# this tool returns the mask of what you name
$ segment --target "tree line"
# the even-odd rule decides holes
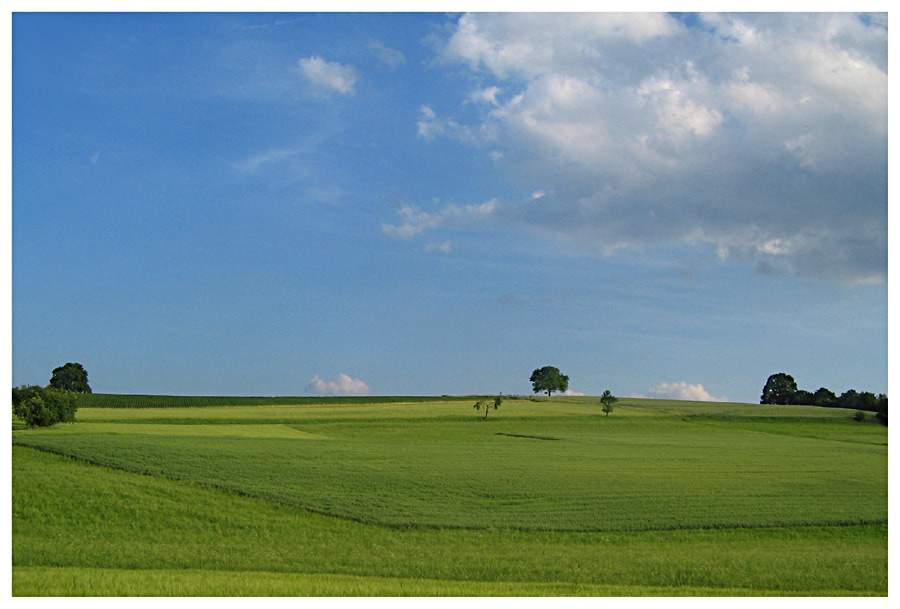
[[[887,395],[883,394],[876,395],[871,392],[859,392],[853,389],[847,390],[839,396],[823,386],[814,392],[799,389],[793,377],[785,373],[778,373],[770,376],[765,384],[760,400],[760,404],[805,405],[836,408],[843,408],[876,413],[876,417],[885,425],[887,424]]]

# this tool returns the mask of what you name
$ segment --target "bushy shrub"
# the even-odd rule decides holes
[[[52,387],[42,387],[33,385],[13,388],[12,392],[13,414],[31,427],[48,427],[60,422],[73,422],[77,406],[74,393]]]
[[[853,417],[854,421],[859,422],[864,422],[866,419],[866,415],[863,411],[857,410],[854,415]]]

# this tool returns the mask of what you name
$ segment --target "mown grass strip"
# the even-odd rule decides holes
[[[811,596],[809,591],[698,587],[694,586],[638,586],[560,582],[521,582],[499,581],[484,582],[366,576],[326,573],[279,573],[260,571],[216,571],[192,569],[141,570],[34,567],[14,567],[12,571],[12,594],[17,597],[32,596],[181,596],[185,597],[204,596],[220,597],[229,596],[306,596],[315,597],[346,596],[415,597],[468,596],[486,597],[491,596],[590,596],[594,597],[675,596]],[[840,590],[822,590],[811,594],[819,596],[849,595]],[[869,596],[882,595],[875,591],[855,591],[848,596]]]

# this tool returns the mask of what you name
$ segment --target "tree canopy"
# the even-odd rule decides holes
[[[611,394],[610,390],[605,390],[600,399],[600,400],[603,405],[602,411],[608,416],[613,410],[613,406],[619,399]]]
[[[797,385],[793,377],[784,373],[778,373],[770,376],[765,384],[760,401],[761,404],[776,404],[783,405],[790,404],[797,390]]]
[[[553,391],[558,391],[563,392],[567,390],[568,386],[569,377],[560,373],[559,369],[551,366],[546,366],[539,369],[535,369],[530,378],[533,388],[533,393],[540,393],[546,391],[549,397]]]
[[[43,387],[32,385],[12,389],[13,414],[22,420],[31,427],[48,427],[60,422],[73,422],[77,406],[74,393],[70,391],[49,386]]]
[[[81,393],[93,393],[88,383],[87,373],[83,366],[79,363],[71,363],[71,362],[56,368],[52,371],[52,376],[49,383],[51,387]]]

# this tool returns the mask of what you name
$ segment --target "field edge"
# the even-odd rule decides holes
[[[288,573],[265,571],[226,571],[191,569],[157,569],[147,570],[69,567],[13,566],[12,571],[12,597],[77,596],[272,596],[326,597],[377,596],[388,597],[411,596],[528,596],[564,597],[583,596],[597,597],[808,596],[887,596],[886,592],[834,590],[802,591],[680,586],[653,586],[548,582],[480,581],[398,578],[330,573]]]

